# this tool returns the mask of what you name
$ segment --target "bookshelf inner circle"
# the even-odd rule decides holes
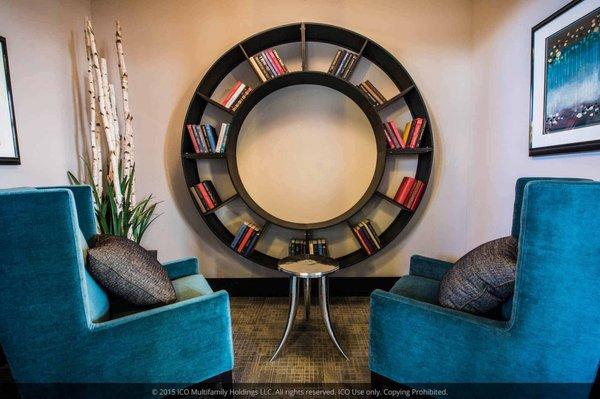
[[[371,123],[359,106],[351,99],[339,91],[320,85],[304,84],[286,87],[275,91],[264,98],[249,112],[240,129],[235,156],[241,182],[248,194],[258,206],[273,216],[292,223],[305,224],[323,223],[341,216],[359,202],[373,181],[377,164],[377,144]]]

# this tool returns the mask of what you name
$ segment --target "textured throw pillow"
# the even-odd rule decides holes
[[[441,281],[439,295],[439,303],[443,306],[475,314],[484,314],[498,306],[507,299],[512,296],[514,288],[517,253],[517,240],[510,236],[488,242],[472,250],[456,262],[452,268],[447,271]]]
[[[126,238],[106,235],[97,235],[90,240],[90,248],[88,252],[88,269],[91,275],[109,292],[131,303],[144,306],[168,304],[176,301],[176,294],[166,272],[160,263],[138,244]]]

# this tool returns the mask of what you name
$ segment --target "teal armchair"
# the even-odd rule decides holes
[[[513,298],[504,304],[500,317],[482,317],[442,307],[437,302],[440,281],[451,263],[419,256],[412,256],[409,276],[401,278],[390,292],[375,290],[371,297],[369,364],[374,382],[394,382],[407,385],[459,383],[454,388],[466,386],[461,383],[559,383],[563,385],[523,384],[518,388],[526,388],[526,396],[541,397],[587,397],[595,379],[600,359],[600,183],[574,180],[555,180],[528,178],[517,181],[512,234],[518,238],[519,246],[515,292]],[[512,386],[501,385],[494,388],[505,392]]]
[[[27,388],[29,383],[173,383],[187,385],[213,379],[230,379],[233,363],[232,334],[228,293],[224,291],[214,292],[199,272],[197,260],[192,258],[166,263],[165,267],[177,292],[177,302],[166,306],[120,315],[112,311],[107,294],[89,275],[85,267],[86,240],[97,233],[90,186],[75,186],[60,188],[0,190],[0,323],[0,342],[5,353],[15,382]]]

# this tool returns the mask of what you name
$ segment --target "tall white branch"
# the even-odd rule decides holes
[[[96,115],[96,100],[97,102],[93,73],[90,36],[87,27],[85,30],[86,52],[88,65],[87,72],[88,94],[89,98],[90,110],[89,120],[90,132],[91,160],[91,167],[92,183],[95,187],[99,197],[102,195],[103,184],[102,177],[102,165],[101,142],[96,128],[97,124]]]
[[[99,60],[95,38],[92,27],[91,22],[87,19],[86,24],[89,33],[92,59],[92,66],[95,73],[98,89],[99,110],[102,121],[103,128],[109,151],[109,160],[110,166],[108,176],[108,180],[113,184],[115,195],[115,201],[120,210],[122,207],[122,194],[120,186],[119,171],[118,165],[119,161],[116,155],[115,137],[112,130],[112,122],[109,118],[108,111],[110,108],[108,105],[108,86],[106,83],[106,91],[104,86],[103,74],[100,68],[101,64]]]
[[[110,114],[112,118],[112,128],[115,140],[116,150],[117,159],[121,159],[121,139],[120,130],[117,111],[116,102],[116,98],[115,89],[113,84],[108,84],[109,89],[110,109]]]
[[[123,104],[124,128],[121,145],[122,149],[123,171],[124,177],[130,177],[134,166],[135,152],[132,121],[133,119],[129,105],[128,80],[128,74],[125,62],[122,40],[123,40],[121,27],[119,21],[116,21],[116,45],[121,84]],[[131,202],[135,205],[135,179],[132,185]]]

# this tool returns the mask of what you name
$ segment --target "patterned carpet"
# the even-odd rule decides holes
[[[370,383],[370,375],[368,364],[368,331],[369,297],[332,297],[330,307],[332,323],[341,346],[351,360],[345,360],[337,350],[326,332],[316,300],[314,298],[309,321],[305,321],[304,309],[301,302],[297,314],[294,328],[283,350],[273,362],[269,361],[277,346],[283,333],[287,317],[288,305],[288,298],[250,298],[236,297],[231,299],[232,316],[234,336],[235,366],[233,373],[233,382],[255,383]]]

